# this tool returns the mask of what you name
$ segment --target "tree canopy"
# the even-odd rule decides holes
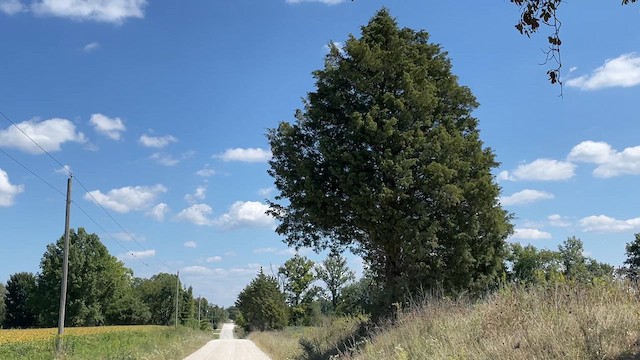
[[[238,309],[241,315],[236,315],[236,320],[242,319],[243,325],[249,330],[274,330],[281,329],[288,324],[287,307],[285,301],[285,295],[279,290],[277,280],[273,277],[265,275],[261,268],[259,273],[243,290],[239,295],[235,305]]]
[[[295,111],[295,123],[283,122],[267,134],[273,154],[269,172],[274,178],[279,193],[269,212],[281,222],[277,229],[291,246],[311,246],[318,250],[331,246],[350,247],[368,262],[377,279],[384,282],[388,291],[387,303],[400,300],[408,293],[436,286],[453,291],[465,289],[483,289],[494,281],[502,264],[504,241],[512,230],[508,214],[498,202],[499,189],[490,171],[498,165],[491,149],[483,147],[478,128],[478,120],[470,114],[478,105],[469,88],[460,85],[452,73],[450,60],[440,46],[430,43],[427,32],[399,27],[387,10],[383,8],[362,29],[361,37],[350,36],[341,50],[333,46],[325,61],[324,69],[315,71],[316,89],[308,94],[302,110]]]

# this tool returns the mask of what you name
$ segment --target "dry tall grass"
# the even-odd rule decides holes
[[[473,303],[466,300],[429,299],[419,306],[400,314],[395,325],[374,335],[360,353],[344,356],[345,359],[481,359],[631,359],[639,357],[640,323],[640,303],[635,292],[621,284],[565,285],[542,288],[507,287],[483,300]]]

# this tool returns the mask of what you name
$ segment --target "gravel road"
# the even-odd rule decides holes
[[[183,360],[216,360],[220,359],[237,360],[270,360],[270,358],[259,349],[252,341],[243,339],[233,339],[233,329],[235,325],[231,323],[225,323],[222,328],[220,335],[220,339],[211,341],[194,353]]]

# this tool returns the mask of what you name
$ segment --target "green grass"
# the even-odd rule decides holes
[[[68,335],[64,337],[64,351],[56,356],[55,349],[55,342],[51,340],[38,340],[0,345],[0,359],[27,359],[32,360],[59,359],[69,360],[92,359],[128,360],[139,359],[181,359],[195,351],[215,336],[211,333],[188,328],[154,327],[148,330],[79,335]]]
[[[249,336],[275,360],[294,359],[327,359],[362,360],[390,359],[394,360],[425,359],[513,360],[520,359],[588,359],[617,360],[640,359],[640,292],[620,283],[606,283],[595,285],[573,285],[565,284],[543,287],[508,286],[480,300],[429,297],[408,309],[401,310],[394,322],[366,330],[364,320],[338,319],[315,328],[294,328],[279,332],[254,333]]]

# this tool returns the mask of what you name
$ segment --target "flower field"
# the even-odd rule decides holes
[[[44,341],[49,340],[54,341],[57,333],[57,328],[40,328],[38,329],[12,329],[0,330],[0,346],[6,344],[35,341]],[[65,328],[65,336],[74,336],[92,335],[110,333],[133,331],[150,331],[163,328],[162,326],[101,326],[99,327],[83,327]]]

